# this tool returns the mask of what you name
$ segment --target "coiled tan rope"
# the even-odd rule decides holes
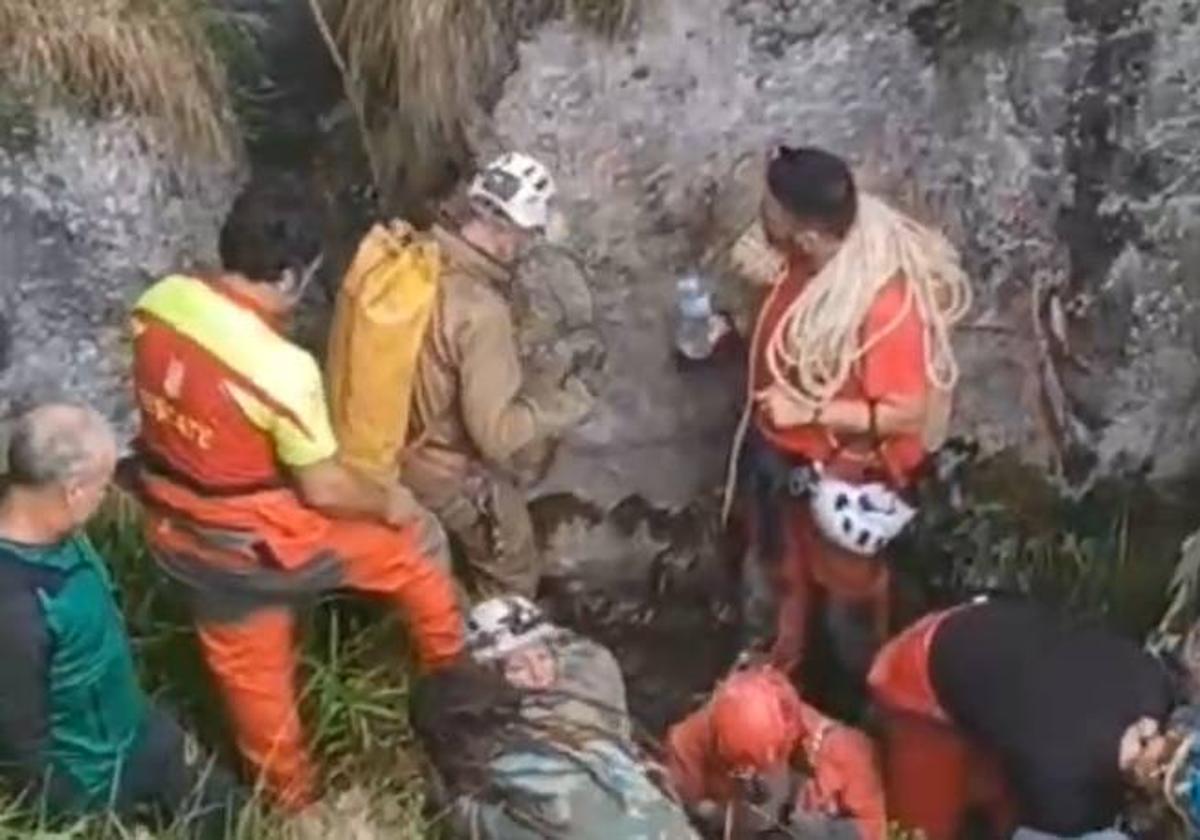
[[[875,196],[861,193],[856,221],[835,256],[813,277],[785,311],[767,342],[766,361],[771,380],[799,403],[815,408],[826,405],[842,390],[858,364],[869,351],[901,325],[916,306],[925,332],[925,366],[927,379],[944,403],[958,381],[959,370],[951,342],[952,327],[965,315],[972,301],[972,291],[957,250],[944,236],[896,210]],[[761,312],[770,307],[781,284],[776,284],[758,317],[752,339],[747,405],[739,424],[729,460],[722,517],[727,520],[736,486],[739,454],[746,435],[755,397],[756,349],[761,338]],[[866,337],[861,330],[875,301],[886,286],[899,277],[904,285],[904,304],[886,327]],[[929,410],[926,424],[943,424],[946,418],[940,410]],[[941,430],[926,428],[926,441],[939,439]]]
[[[856,364],[905,320],[916,305],[925,331],[925,367],[929,384],[947,392],[955,386],[959,373],[951,342],[951,327],[964,316],[971,303],[971,289],[956,250],[944,236],[895,210],[876,197],[864,193],[860,198],[856,221],[838,252],[808,283],[784,313],[769,340],[766,359],[772,380],[798,402],[816,407],[828,403],[843,389]],[[871,336],[862,336],[862,326],[881,291],[898,276],[904,284],[904,304],[891,323]]]

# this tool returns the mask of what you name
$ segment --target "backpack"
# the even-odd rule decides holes
[[[386,225],[376,224],[364,237],[345,275],[338,294],[329,340],[326,365],[332,420],[343,462],[380,481],[391,482],[398,478],[399,455],[407,439],[418,357],[434,307],[441,268],[441,252],[432,238],[421,234],[406,222],[395,220]]]

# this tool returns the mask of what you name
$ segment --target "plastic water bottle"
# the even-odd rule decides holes
[[[692,360],[700,360],[709,357],[713,349],[713,340],[711,327],[713,314],[711,294],[705,289],[700,277],[693,274],[679,279],[677,283],[677,319],[675,339],[676,347],[683,356]]]

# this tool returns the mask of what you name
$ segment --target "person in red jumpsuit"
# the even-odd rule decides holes
[[[331,424],[320,370],[313,356],[287,338],[286,324],[298,302],[304,271],[319,246],[302,225],[275,223],[268,212],[274,194],[253,183],[236,201],[221,235],[222,271],[204,275],[172,275],[151,286],[133,307],[133,377],[141,421],[136,482],[146,513],[147,545],[160,567],[186,594],[204,659],[223,696],[239,750],[277,803],[292,813],[308,811],[321,796],[318,774],[301,730],[295,609],[323,591],[350,589],[384,600],[409,625],[419,666],[427,673],[454,663],[464,651],[464,627],[438,528],[428,526],[431,517],[402,487],[384,487],[342,463]]]
[[[907,828],[920,830],[930,840],[952,840],[962,833],[968,809],[980,809],[998,836],[1007,836],[1018,826],[1043,836],[1080,837],[1111,830],[1127,802],[1139,797],[1149,803],[1164,796],[1164,782],[1192,731],[1169,718],[1177,698],[1165,666],[1139,645],[1103,627],[1070,620],[1050,610],[1022,600],[980,600],[926,616],[884,646],[871,669],[868,685],[883,722],[884,773],[891,818]]]
[[[878,552],[849,550],[818,528],[807,497],[788,484],[797,467],[819,465],[825,475],[858,486],[876,486],[901,495],[912,485],[944,420],[956,371],[946,331],[964,313],[970,293],[953,248],[940,236],[858,190],[846,162],[819,148],[783,148],[769,161],[760,217],[766,240],[784,259],[784,268],[759,307],[749,353],[748,432],[740,449],[740,503],[752,548],[746,570],[752,642],[774,635],[773,662],[791,674],[805,659],[810,624],[827,607],[848,615],[862,640],[842,646],[840,658],[851,672],[862,674],[889,630],[889,569]]]
[[[863,840],[882,840],[887,835],[884,796],[873,744],[863,733],[831,719],[803,701],[786,677],[772,666],[757,666],[734,673],[720,684],[707,704],[671,728],[666,739],[666,762],[671,783],[697,821],[739,837],[753,837],[762,833],[797,837],[819,826],[833,835],[857,836]]]

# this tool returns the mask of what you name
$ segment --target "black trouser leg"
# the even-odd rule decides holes
[[[247,800],[245,793],[231,773],[206,755],[192,736],[185,732],[171,716],[155,708],[151,713],[139,747],[131,757],[123,775],[119,799],[119,810],[132,811],[149,804],[163,812],[168,822],[186,837],[202,840],[222,840],[233,835],[239,813]]]

